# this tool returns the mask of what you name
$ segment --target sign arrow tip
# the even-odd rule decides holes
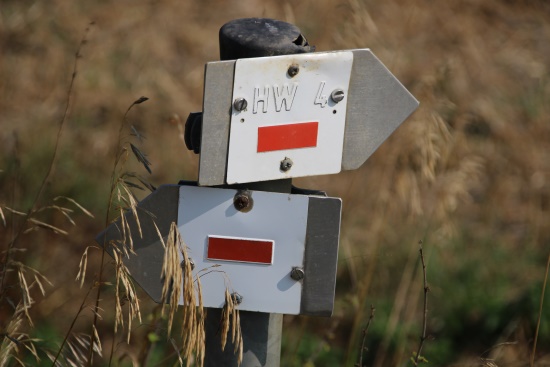
[[[342,162],[342,170],[358,169],[407,117],[415,111],[420,103],[395,77],[369,49],[353,50],[354,58],[350,83]]]

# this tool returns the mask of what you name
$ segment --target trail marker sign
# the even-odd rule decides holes
[[[256,191],[246,191],[250,201],[248,210],[239,210],[234,204],[240,190],[180,185],[163,185],[138,204],[137,214],[139,218],[143,236],[133,236],[135,255],[124,260],[134,278],[151,297],[158,302],[162,285],[161,275],[164,252],[157,229],[166,240],[171,222],[176,222],[194,266],[193,275],[201,277],[204,307],[223,308],[225,288],[243,297],[238,309],[268,313],[299,314],[330,316],[333,308],[338,254],[341,208],[341,200],[337,198]],[[122,239],[120,221],[110,226],[95,239],[101,244]],[[124,215],[133,235],[138,233],[137,224],[133,213],[129,212]],[[293,279],[292,271],[299,268],[303,275],[303,279]]]
[[[255,311],[241,314],[244,345],[248,350],[244,357],[244,366],[279,366],[282,318],[274,314],[331,315],[334,303],[341,211],[341,199],[322,196],[254,191],[259,189],[291,192],[290,178],[334,173],[359,168],[379,146],[418,106],[418,102],[369,49],[314,53],[296,26],[270,19],[250,18],[229,22],[220,29],[220,49],[223,61],[208,63],[205,68],[203,112],[190,114],[185,131],[186,146],[200,154],[198,182],[161,186],[139,203],[137,211],[123,214],[131,235],[139,233],[135,215],[139,218],[142,236],[132,236],[135,255],[124,260],[135,281],[158,303],[161,299],[164,250],[159,234],[166,241],[172,223],[176,222],[194,266],[193,275],[201,278],[204,307],[223,308],[226,288],[232,291],[241,311]],[[206,366],[239,365],[231,347],[222,352],[215,347],[219,345],[219,318],[206,316]],[[122,241],[127,229],[118,219],[95,239],[109,251],[111,241]],[[251,190],[207,187],[227,184]],[[255,57],[275,54],[284,56]]]
[[[206,67],[199,169],[199,185],[206,186],[243,183],[335,173],[358,168],[378,147],[418,106],[418,102],[374,55],[369,49],[352,50],[242,59],[208,63]]]
[[[236,60],[233,87],[233,101],[247,101],[247,107],[241,110],[238,104],[233,106],[230,121],[229,146],[226,181],[228,184],[279,179],[291,177],[338,173],[341,169],[342,148],[344,137],[347,97],[354,53],[348,51],[309,54],[243,59]],[[286,158],[292,159],[292,166],[285,170],[280,164]],[[331,98],[332,93],[338,93],[338,97]]]

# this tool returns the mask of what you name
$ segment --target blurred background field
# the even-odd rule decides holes
[[[16,259],[41,271],[53,284],[45,285],[46,297],[33,289],[35,303],[29,311],[34,324],[23,327],[40,348],[56,351],[80,306],[99,266],[100,251],[91,251],[85,287],[74,281],[82,254],[105,225],[110,179],[120,123],[129,105],[143,95],[150,100],[131,109],[127,119],[147,137],[141,147],[152,164],[148,179],[154,186],[197,178],[198,160],[183,144],[181,133],[187,114],[201,110],[204,64],[218,59],[218,29],[229,20],[245,17],[268,17],[295,23],[318,51],[369,47],[421,103],[419,108],[380,148],[361,169],[336,175],[294,180],[297,186],[323,190],[344,200],[335,312],[331,319],[285,316],[282,366],[353,366],[358,360],[362,335],[373,305],[377,311],[366,336],[365,366],[406,366],[417,348],[422,330],[423,282],[418,250],[422,239],[429,283],[428,336],[422,354],[434,366],[527,366],[532,350],[550,242],[550,4],[545,1],[485,0],[394,0],[214,1],[62,1],[2,0],[0,4],[0,205],[27,212],[47,171],[64,110],[76,51],[87,27],[93,21],[79,59],[70,114],[61,138],[59,156],[40,204],[61,195],[74,198],[96,216],[76,215],[74,227],[59,213],[43,214],[43,220],[69,231],[66,236],[41,230],[22,235]],[[143,322],[133,325],[131,345],[116,342],[119,365],[131,365],[148,339],[154,346],[148,366],[173,364],[177,358],[161,327],[151,328],[147,319],[156,305],[141,291]],[[104,349],[103,358],[95,358],[96,365],[107,365],[112,337],[112,290],[106,286],[99,330]],[[535,365],[550,366],[550,294],[546,293],[538,339]],[[5,209],[6,225],[0,222],[0,242],[5,252],[18,219]],[[0,305],[0,332],[4,341],[13,308],[5,298]],[[88,333],[93,313],[83,312],[74,330]],[[17,356],[30,365],[35,364],[23,347]],[[16,276],[8,273],[6,281],[16,284]],[[17,289],[10,289],[10,298],[17,299]],[[42,365],[50,365],[44,354]]]

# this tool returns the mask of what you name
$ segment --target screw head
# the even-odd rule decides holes
[[[188,258],[191,268],[192,271],[193,269],[194,271],[195,265],[194,261],[190,258]],[[185,268],[185,260],[183,260],[180,264],[180,266],[183,268],[181,269]]]
[[[247,107],[247,103],[246,99],[242,98],[236,98],[233,103],[233,106],[236,111],[242,111],[246,109]]]
[[[231,297],[233,301],[236,305],[240,305],[242,303],[243,299],[243,298],[239,293],[235,292],[234,291],[231,295]]]
[[[250,191],[246,190],[239,190],[234,197],[234,206],[238,211],[246,213],[252,210],[253,204],[253,200]]]
[[[290,274],[291,278],[297,281],[301,280],[303,279],[305,274],[303,269],[299,267],[293,267]]]
[[[247,208],[249,204],[249,199],[247,196],[241,195],[235,199],[234,204],[237,209],[240,210]]]
[[[290,158],[286,157],[280,162],[280,170],[284,172],[285,172],[289,171],[292,167],[293,166],[293,162]]]
[[[296,65],[291,65],[288,69],[287,73],[291,78],[295,76],[299,73],[299,67]]]
[[[335,89],[331,94],[331,99],[336,103],[337,103],[343,100],[345,95],[344,91],[341,89]]]

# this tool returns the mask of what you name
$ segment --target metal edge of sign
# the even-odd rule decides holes
[[[130,254],[129,258],[125,258],[124,262],[133,278],[155,302],[160,302],[161,298],[162,285],[161,276],[163,260],[165,251],[159,238],[155,223],[165,242],[168,236],[172,222],[177,222],[179,199],[179,185],[162,185],[138,204],[137,214],[143,235],[140,238],[136,219],[131,211],[125,212],[125,218],[130,227],[135,254]],[[103,247],[111,241],[122,240],[123,236],[120,217],[95,238],[96,242]],[[111,248],[106,249],[112,257],[112,252]]]
[[[199,165],[199,175],[198,182],[200,186],[212,186],[225,184],[225,180],[229,141],[233,84],[236,60],[225,61],[206,63],[205,69],[203,107],[201,142]]]
[[[332,315],[334,304],[340,230],[342,199],[337,198],[309,196],[308,213],[304,259],[304,273],[300,314],[307,315],[328,317]]]
[[[419,104],[415,98],[395,77],[369,49],[352,50],[354,56],[349,88],[349,97],[347,106],[342,165],[343,170],[358,169],[407,117],[415,111]]]

